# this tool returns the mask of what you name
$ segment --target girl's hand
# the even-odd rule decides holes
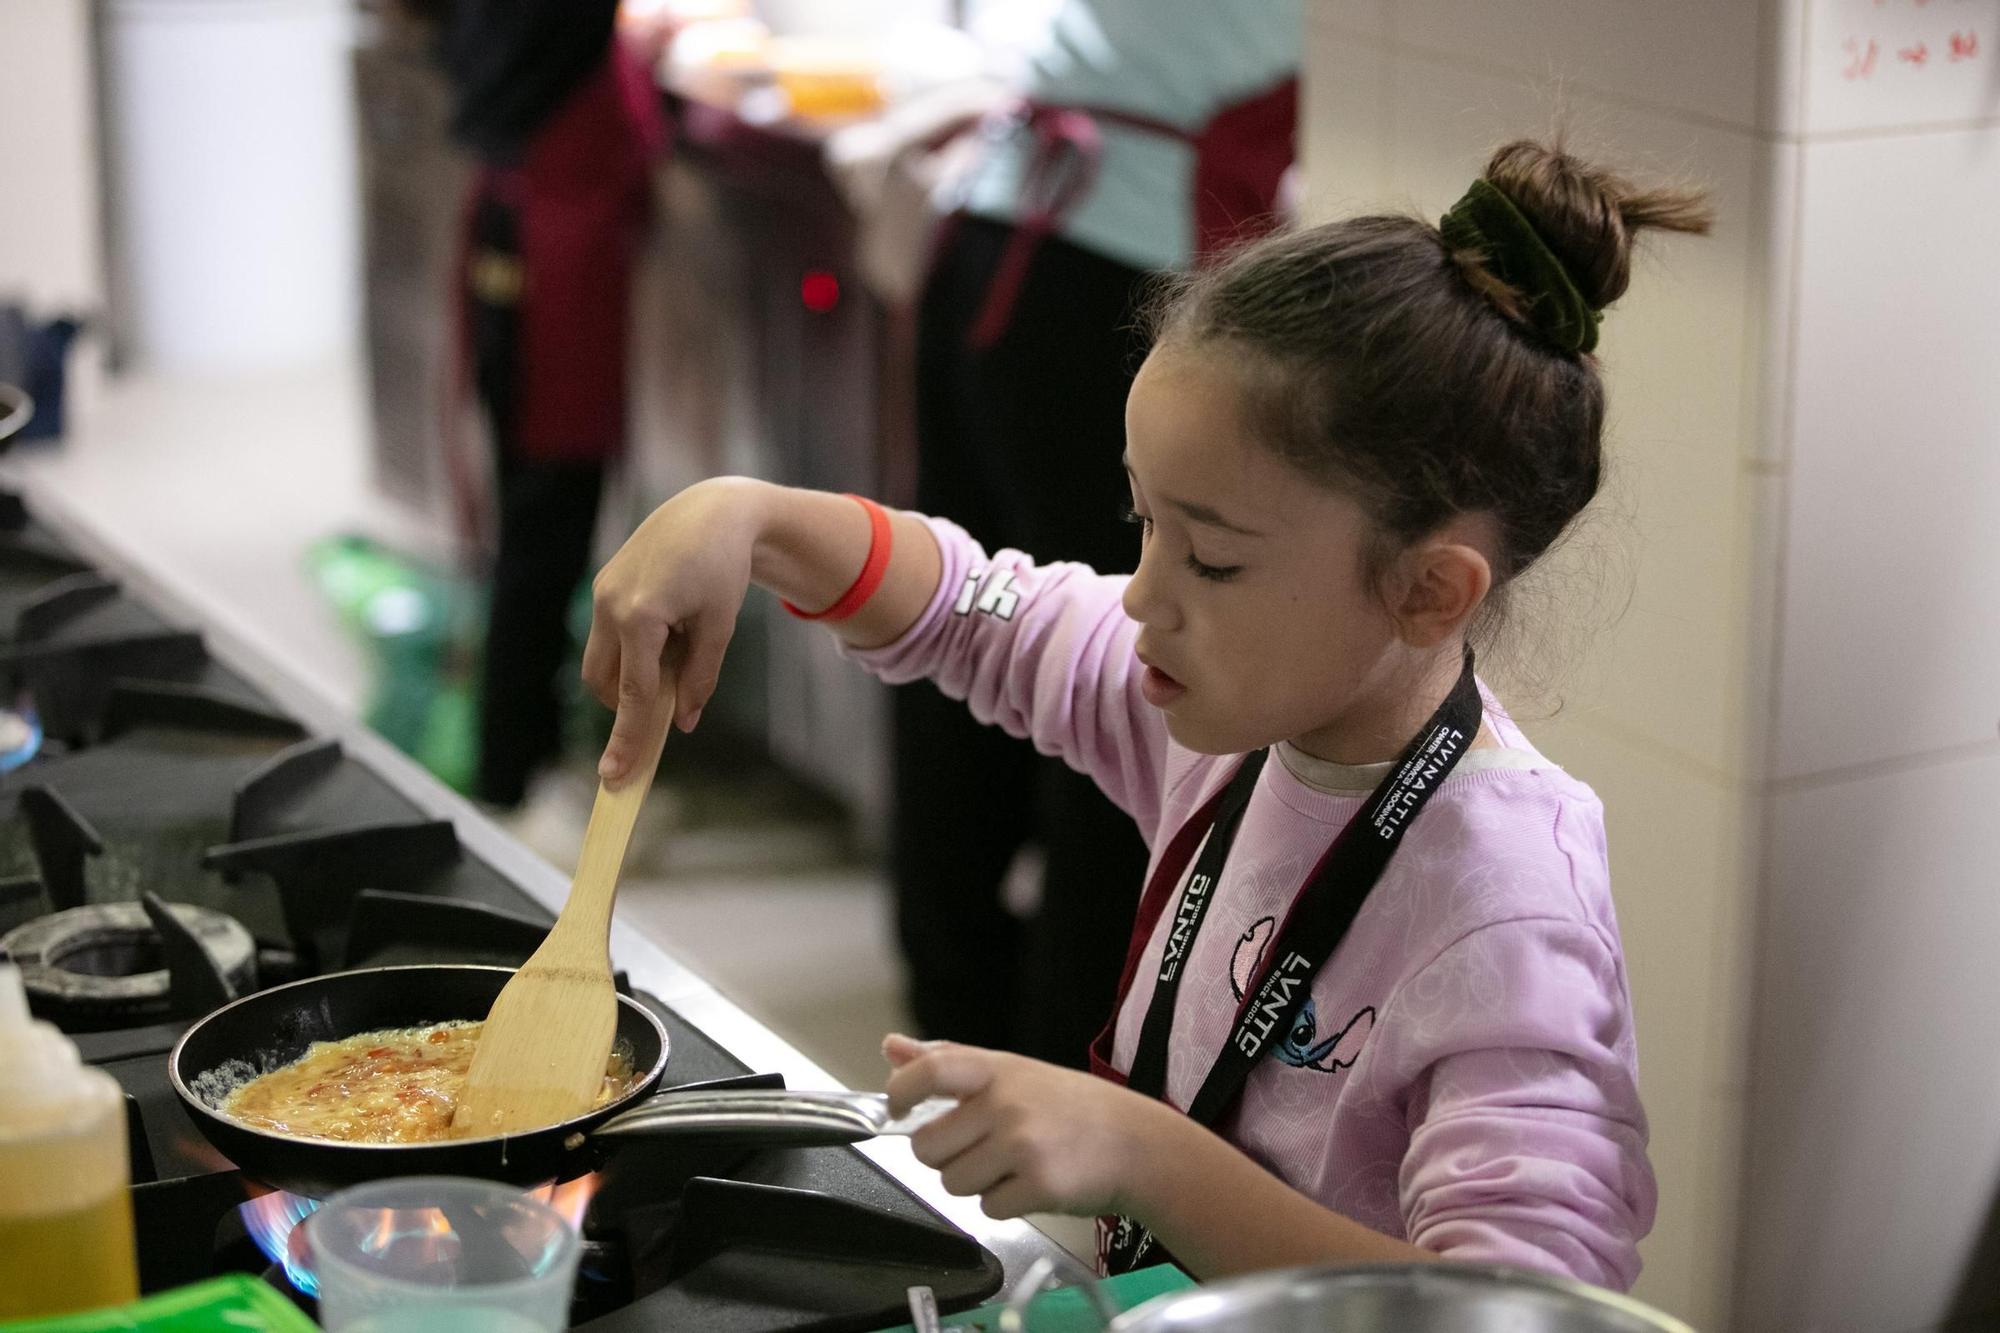
[[[892,1113],[900,1115],[930,1096],[957,1097],[961,1105],[911,1136],[917,1159],[940,1171],[945,1189],[955,1196],[981,1195],[981,1209],[996,1220],[1041,1211],[1088,1216],[1132,1211],[1133,1201],[1144,1194],[1142,1174],[1172,1157],[1161,1146],[1181,1117],[1169,1107],[1095,1076],[1011,1054],[945,1042],[923,1042],[894,1033],[882,1044],[885,1057],[896,1067],[887,1084]]]
[[[644,741],[646,723],[661,685],[662,662],[670,634],[680,636],[675,721],[684,732],[693,730],[716,685],[724,655],[751,580],[752,555],[761,530],[760,483],[725,477],[699,483],[668,501],[647,518],[596,577],[593,587],[593,617],[582,665],[583,680],[600,701],[617,711],[613,729],[599,766],[600,776],[615,783],[629,771]]]

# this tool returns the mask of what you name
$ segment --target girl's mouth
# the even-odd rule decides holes
[[[1158,668],[1147,663],[1141,681],[1141,693],[1147,702],[1157,708],[1165,709],[1186,693],[1186,686]]]

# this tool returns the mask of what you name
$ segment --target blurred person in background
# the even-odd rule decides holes
[[[1013,111],[982,128],[988,145],[945,224],[918,315],[917,509],[950,514],[990,549],[1013,545],[1043,561],[1077,560],[1107,573],[1133,569],[1137,534],[1104,521],[1128,506],[1123,456],[1125,397],[1146,350],[1138,316],[1150,280],[1267,230],[1276,220],[1280,179],[1293,161],[1302,0],[1063,0],[1033,43]],[[896,692],[892,878],[913,1016],[923,1035],[1012,1050],[1079,1068],[1111,1009],[1148,850],[1131,823],[1086,777],[973,718],[927,683]],[[1009,872],[1029,845],[1042,853],[1042,888],[1033,914],[1018,918],[1003,899]],[[1004,603],[1006,587],[978,587],[967,594]]]
[[[453,90],[452,132],[479,163],[469,198],[458,295],[471,384],[485,413],[494,457],[497,533],[480,709],[476,797],[502,807],[518,806],[535,771],[560,753],[562,698],[555,681],[571,645],[567,608],[586,569],[607,466],[623,449],[626,422],[628,317],[635,266],[648,212],[650,170],[665,144],[659,97],[650,73],[669,34],[659,18],[618,33],[619,0],[453,0],[443,7],[442,59]]]

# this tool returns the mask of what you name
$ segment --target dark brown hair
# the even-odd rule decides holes
[[[1451,250],[1429,222],[1402,216],[1365,216],[1272,236],[1170,284],[1154,307],[1151,333],[1163,347],[1198,346],[1237,353],[1253,426],[1270,448],[1319,483],[1356,495],[1375,514],[1380,562],[1462,512],[1490,513],[1501,532],[1495,585],[1517,576],[1547,550],[1599,489],[1605,396],[1594,358],[1554,348],[1525,319],[1527,295],[1496,278],[1477,251]],[[1633,238],[1642,227],[1703,233],[1711,218],[1700,193],[1678,189],[1639,189],[1554,147],[1518,140],[1495,152],[1484,175],[1524,213],[1592,307],[1604,307],[1626,292]]]

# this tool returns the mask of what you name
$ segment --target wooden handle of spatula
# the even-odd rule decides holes
[[[594,940],[599,951],[607,949],[609,923],[617,882],[634,824],[650,790],[674,716],[677,695],[676,682],[664,676],[636,763],[616,788],[600,781],[567,899],[544,950],[562,934],[580,940]]]
[[[648,793],[675,709],[676,686],[670,671],[654,704],[639,761],[616,789],[600,785],[569,894],[549,935],[500,993],[490,1011],[454,1113],[454,1136],[520,1132],[559,1122],[588,1110],[602,1082],[615,1034],[616,1004],[609,959],[609,926],[617,880],[636,817]]]

